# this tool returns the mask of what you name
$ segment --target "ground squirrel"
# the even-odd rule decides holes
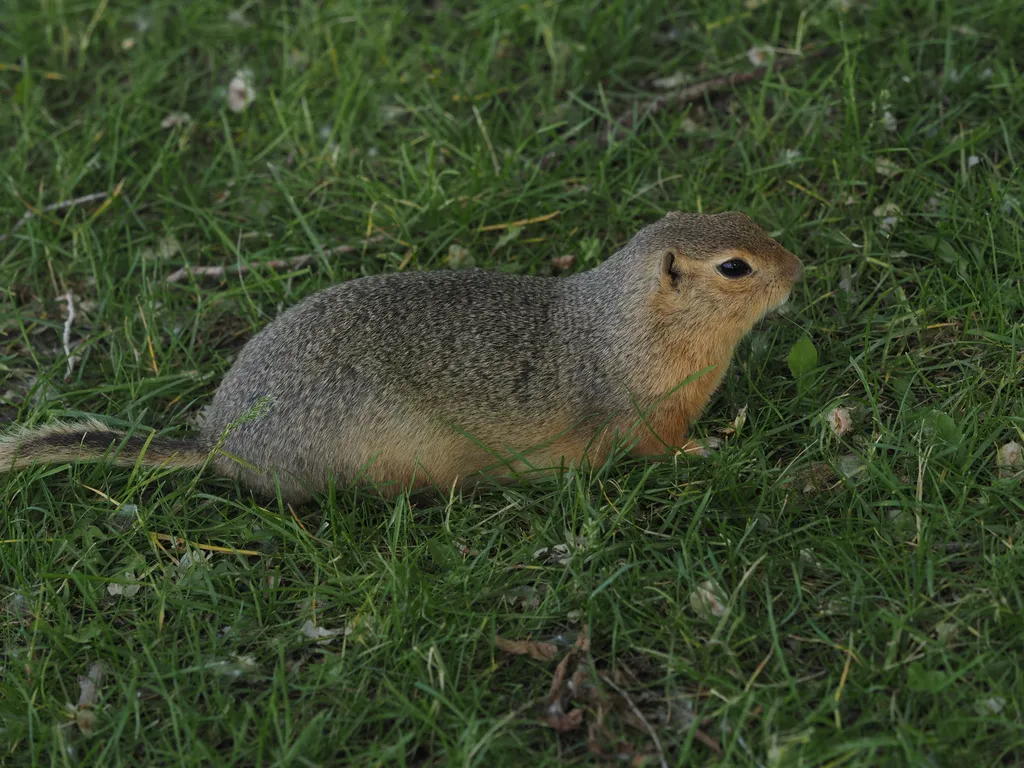
[[[802,262],[743,213],[700,214],[673,212],[637,232],[622,249],[595,268],[566,277],[517,276],[481,269],[384,274],[360,278],[324,289],[287,310],[247,343],[217,390],[199,435],[192,439],[126,437],[96,421],[58,424],[14,433],[0,440],[0,472],[40,463],[109,460],[116,464],[200,468],[208,463],[216,474],[236,478],[253,491],[299,503],[324,490],[330,481],[370,485],[386,496],[431,487],[446,490],[471,478],[508,478],[559,467],[603,462],[618,439],[636,456],[663,456],[682,443],[724,375],[738,343],[764,315],[783,304],[802,274]]]

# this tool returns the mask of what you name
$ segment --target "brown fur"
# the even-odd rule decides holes
[[[742,213],[708,215],[672,213],[639,231],[622,249],[597,268],[566,278],[525,277],[480,270],[403,273],[368,277],[329,287],[289,309],[248,343],[216,392],[200,435],[191,440],[153,439],[142,456],[143,438],[123,438],[95,421],[18,433],[0,441],[0,470],[25,468],[33,463],[100,460],[118,448],[116,463],[196,468],[208,461],[217,474],[236,478],[260,494],[272,494],[279,487],[285,499],[298,502],[324,490],[329,481],[375,485],[384,494],[435,487],[444,491],[485,474],[498,480],[564,465],[604,462],[617,439],[632,445],[633,455],[656,456],[681,445],[724,375],[738,343],[761,317],[784,302],[803,271],[800,261]],[[718,274],[717,265],[734,256],[748,261],[755,273],[733,281]],[[708,372],[680,388],[682,382],[705,368]]]

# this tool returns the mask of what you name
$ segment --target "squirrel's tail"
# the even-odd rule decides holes
[[[27,468],[36,464],[108,461],[118,466],[144,466],[183,469],[201,468],[208,459],[209,450],[196,440],[153,437],[149,440],[138,436],[127,437],[95,420],[85,420],[76,422],[60,422],[32,429],[21,429],[0,437],[0,473]]]

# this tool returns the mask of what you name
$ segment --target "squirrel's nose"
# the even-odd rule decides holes
[[[804,268],[802,261],[793,255],[790,272],[791,280],[794,283],[799,282],[803,276]]]

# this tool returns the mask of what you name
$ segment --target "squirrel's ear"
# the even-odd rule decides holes
[[[659,279],[662,286],[666,288],[676,289],[681,278],[682,272],[679,263],[679,257],[677,253],[671,250],[667,250],[662,256],[660,264]]]

